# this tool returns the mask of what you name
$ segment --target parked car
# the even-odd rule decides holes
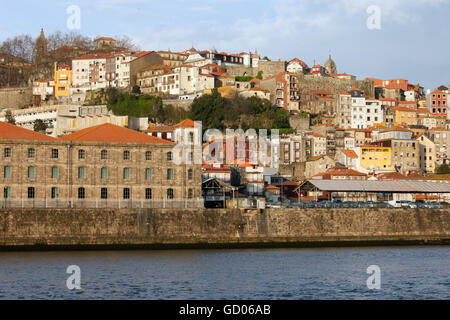
[[[411,207],[408,205],[412,202],[409,201],[403,200],[393,200],[388,202],[392,207],[397,208],[402,208]]]
[[[444,207],[441,203],[435,202],[431,202],[433,203],[429,203],[430,207],[430,208],[435,209],[443,209]]]
[[[386,202],[379,202],[377,205],[378,208],[392,208],[394,207],[390,204]]]
[[[370,208],[374,208],[376,207],[376,203],[372,201],[368,201],[365,203],[366,207]]]

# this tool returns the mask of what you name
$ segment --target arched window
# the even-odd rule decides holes
[[[79,189],[78,187],[78,199],[85,199],[86,197],[86,192],[84,187],[80,187]]]

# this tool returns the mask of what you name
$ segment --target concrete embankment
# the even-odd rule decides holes
[[[27,209],[0,209],[0,250],[43,250],[136,249],[214,248],[312,247],[331,246],[413,245],[418,244],[450,244],[450,210],[389,209],[269,209],[262,213],[242,213],[238,210],[184,209]]]

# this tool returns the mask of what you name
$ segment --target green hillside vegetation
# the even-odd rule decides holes
[[[219,129],[232,128],[234,129],[241,128],[245,130],[250,128],[259,129],[289,129],[283,131],[289,131],[290,127],[289,120],[289,112],[279,109],[273,110],[270,101],[256,97],[245,98],[239,97],[229,99],[221,97],[217,90],[213,90],[212,94],[208,95],[204,95],[195,99],[191,106],[190,115],[191,118],[203,122],[203,127],[207,129],[210,128],[215,128]]]
[[[289,114],[286,110],[272,108],[270,101],[256,97],[245,98],[237,97],[230,99],[224,98],[219,94],[217,90],[213,90],[211,94],[206,94],[194,99],[189,111],[174,107],[173,105],[168,105],[164,106],[161,98],[156,96],[122,93],[114,89],[108,89],[104,91],[104,99],[109,109],[116,115],[122,116],[147,117],[152,121],[156,121],[167,124],[174,124],[188,118],[202,122],[205,129],[213,128],[222,130],[226,128],[238,129],[239,128],[246,130],[250,128],[257,129],[279,129],[283,133],[287,133],[292,132],[289,122]]]

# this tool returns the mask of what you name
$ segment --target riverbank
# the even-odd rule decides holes
[[[450,213],[446,210],[404,209],[269,209],[262,213],[242,213],[238,210],[217,209],[51,209],[0,209],[0,251],[31,250],[77,250],[206,249],[269,248],[338,247],[408,245],[450,245]]]

